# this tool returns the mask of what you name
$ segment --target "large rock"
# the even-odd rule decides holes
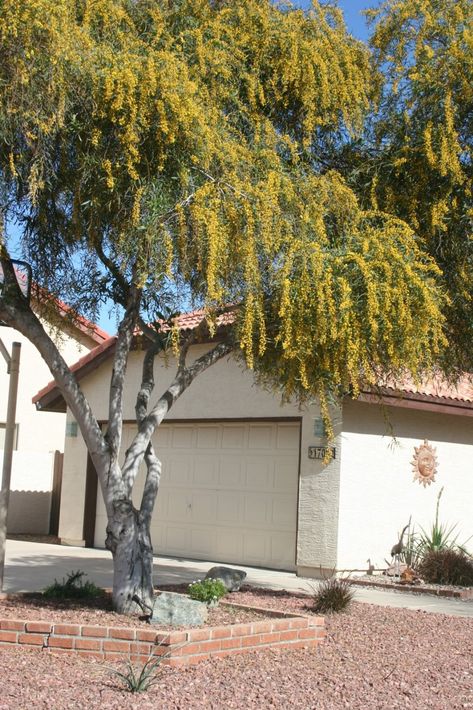
[[[165,624],[175,626],[200,626],[206,622],[208,615],[207,605],[201,602],[191,599],[185,595],[169,592],[162,592],[155,601],[152,615],[150,619],[150,623],[159,624]]]
[[[242,570],[234,569],[223,566],[214,566],[207,573],[205,579],[217,579],[221,581],[229,592],[238,591],[243,581],[248,574]]]

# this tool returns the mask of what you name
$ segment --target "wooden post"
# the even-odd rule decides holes
[[[0,494],[0,592],[3,592],[4,567],[7,527],[8,509],[10,493],[10,485],[14,443],[16,424],[16,411],[21,344],[17,342],[13,342],[12,347],[12,354],[8,364],[8,371],[10,375],[4,450],[2,477],[2,484]]]

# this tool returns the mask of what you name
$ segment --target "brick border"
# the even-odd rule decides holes
[[[392,582],[381,583],[373,582],[366,580],[358,580],[354,577],[349,579],[350,584],[367,588],[374,588],[382,590],[393,590],[415,594],[424,594],[464,600],[473,599],[473,588],[467,588],[455,589],[426,584],[418,585],[411,585]]]
[[[184,666],[212,658],[217,658],[269,648],[292,649],[316,647],[326,637],[324,617],[301,615],[227,602],[219,602],[223,605],[264,613],[267,618],[261,621],[213,627],[202,627],[170,632],[155,631],[151,628],[112,627],[25,620],[0,619],[0,647],[18,647],[33,648],[50,653],[77,653],[81,656],[102,660],[118,660],[129,659],[134,662],[145,662],[152,656],[162,656],[164,664],[172,666]]]

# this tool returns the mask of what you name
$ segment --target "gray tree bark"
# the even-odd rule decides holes
[[[142,381],[136,404],[137,433],[125,455],[124,463],[120,466],[119,459],[122,435],[123,407],[123,392],[128,358],[139,314],[141,291],[130,287],[126,310],[117,335],[109,399],[109,419],[107,431],[103,433],[78,382],[40,321],[20,292],[7,252],[2,248],[0,259],[5,275],[5,287],[8,298],[0,298],[0,318],[20,332],[33,343],[47,364],[55,381],[78,424],[96,470],[107,513],[107,530],[106,545],[113,555],[113,606],[117,612],[127,614],[139,608],[151,612],[153,601],[153,551],[150,533],[152,515],[159,487],[161,464],[153,448],[151,437],[176,401],[191,384],[196,377],[232,351],[233,347],[227,342],[220,342],[190,365],[186,366],[186,357],[196,333],[183,340],[176,374],[171,384],[149,410],[149,405],[154,386],[153,362],[160,347],[153,343],[144,356]],[[135,509],[132,499],[133,488],[142,462],[146,465],[146,479],[140,507]]]

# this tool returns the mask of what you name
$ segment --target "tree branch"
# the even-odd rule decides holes
[[[0,301],[0,318],[9,325],[24,335],[38,350],[48,367],[68,406],[79,425],[82,434],[92,457],[98,468],[108,457],[108,449],[99,426],[83,393],[74,375],[61,355],[57,347],[27,302],[18,285],[14,270],[5,248],[1,247],[0,258],[5,280],[4,292]]]
[[[110,388],[108,428],[105,437],[109,444],[112,461],[117,461],[121,441],[123,404],[123,390],[129,352],[131,347],[133,335],[137,322],[141,300],[141,290],[132,285],[129,288],[129,294],[126,312],[118,330]]]
[[[159,486],[161,471],[161,463],[155,454],[153,445],[150,440],[147,447],[144,459],[147,468],[147,472],[140,509],[140,514],[144,523],[148,528],[152,515]],[[141,387],[138,393],[135,409],[138,427],[147,415],[149,401],[155,385],[154,376],[154,365],[155,357],[160,349],[160,345],[156,343],[150,345],[145,355],[143,362],[143,370]]]
[[[127,452],[122,470],[127,491],[131,492],[140,464],[144,457],[153,433],[165,417],[173,405],[177,400],[190,385],[196,377],[232,351],[234,346],[228,342],[221,342],[211,350],[200,357],[190,367],[186,367],[181,356],[175,379],[156,403],[150,413],[140,422],[137,433]]]

